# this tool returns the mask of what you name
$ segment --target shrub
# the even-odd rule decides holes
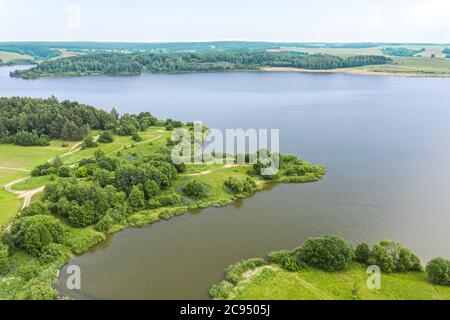
[[[346,241],[339,237],[335,236],[323,236],[325,237],[311,238],[307,240],[299,252],[299,259],[308,265],[328,271],[336,271],[343,270],[349,267],[353,259],[354,255],[353,249]]]
[[[367,264],[368,262],[369,257],[370,253],[370,248],[368,244],[364,242],[359,244],[358,244],[355,249],[355,260],[360,263]]]
[[[70,169],[69,168],[65,166],[62,166],[58,168],[58,176],[61,177],[65,178],[66,177],[70,177],[71,175]]]
[[[397,243],[393,241],[389,240],[384,240],[374,245],[369,256],[368,264],[377,265],[384,272],[390,273],[391,272],[420,271],[421,270],[420,259],[413,253],[408,249],[402,247]]]
[[[64,236],[64,231],[60,223],[51,216],[38,215],[34,216],[20,218],[14,221],[11,230],[12,240],[14,245],[24,250],[32,255],[39,256],[41,250],[46,246],[52,243],[62,243]]]
[[[195,180],[190,180],[183,189],[184,193],[191,198],[196,199],[203,199],[207,197],[207,186],[203,183],[199,181]]]
[[[58,293],[52,288],[50,284],[38,279],[33,279],[27,283],[23,288],[23,289],[20,293],[17,298],[20,300],[53,300],[58,297]]]
[[[100,220],[95,226],[95,229],[100,232],[108,233],[110,231],[114,224],[114,220],[110,215],[106,214]]]
[[[225,269],[226,279],[236,284],[243,279],[243,274],[247,271],[254,269],[261,266],[265,265],[265,261],[263,259],[259,258],[256,258],[252,259],[244,260],[228,267]]]
[[[9,272],[11,268],[11,263],[9,258],[9,254],[8,247],[2,243],[0,241],[0,276],[6,275]]]
[[[31,204],[27,207],[26,207],[22,209],[21,208],[20,215],[24,217],[27,216],[46,215],[50,215],[50,212],[48,208],[44,203],[39,201]]]
[[[139,142],[143,140],[141,136],[136,132],[135,131],[132,135],[132,140],[136,142]]]
[[[130,194],[128,198],[128,203],[129,207],[135,211],[137,211],[144,208],[145,204],[145,199],[144,192],[142,192],[138,186],[133,186]]]
[[[94,148],[98,146],[97,141],[96,143],[91,135],[89,135],[83,139],[83,142],[81,148],[83,149],[90,148]]]
[[[61,264],[68,260],[70,256],[70,252],[67,247],[66,247],[61,244],[60,244],[53,243],[46,246],[42,249],[40,257],[39,257],[41,262],[45,264],[53,263],[57,262]]]
[[[102,131],[100,135],[98,141],[98,142],[103,143],[112,143],[114,140],[113,134],[109,131]]]
[[[279,250],[281,251],[276,251],[268,253],[268,260],[270,263],[279,265],[282,268],[287,271],[294,272],[300,271],[304,268],[304,264],[299,260],[297,255],[293,252],[288,250]]]
[[[216,300],[225,300],[229,298],[230,291],[232,290],[234,286],[229,282],[227,281],[221,281],[221,282],[215,285],[211,288],[209,292],[211,297]]]
[[[431,282],[436,284],[443,285],[448,285],[450,282],[450,261],[445,259],[441,257],[439,257],[432,260],[428,263],[426,267],[426,271],[429,277]]]
[[[162,206],[166,206],[179,205],[181,202],[181,198],[178,194],[174,193],[170,193],[168,194],[162,194],[149,200],[148,203],[149,208],[157,208]]]
[[[93,203],[89,201],[81,206],[77,204],[72,204],[69,209],[68,216],[69,221],[71,225],[78,228],[82,228],[94,224],[96,221],[96,214]]]

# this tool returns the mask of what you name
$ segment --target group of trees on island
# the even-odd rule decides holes
[[[84,139],[84,147],[90,147],[95,146],[91,136],[91,130],[103,130],[98,142],[112,142],[112,134],[133,136],[136,141],[140,139],[138,132],[147,130],[151,126],[167,126],[172,128],[181,127],[183,123],[169,119],[164,121],[158,119],[148,112],[142,112],[137,115],[124,114],[120,117],[115,109],[109,112],[76,102],[66,101],[59,101],[54,97],[46,99],[24,98],[12,97],[14,98],[0,98],[0,143],[7,143],[25,146],[43,146],[48,145],[51,139],[60,139],[66,141],[79,141]]]
[[[58,59],[44,62],[28,70],[18,70],[11,73],[11,77],[20,77],[26,79],[33,79],[53,75],[87,75],[91,74],[124,75],[138,74],[145,72],[165,73],[223,71],[232,70],[254,70],[263,67],[292,67],[310,69],[329,69],[344,68],[391,63],[391,59],[383,56],[369,55],[350,56],[345,58],[324,54],[316,54],[310,55],[306,53],[296,52],[237,51],[212,51],[210,52],[174,52],[170,53],[154,52],[126,54],[122,53],[97,53]]]

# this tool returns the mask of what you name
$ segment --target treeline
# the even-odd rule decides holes
[[[446,56],[446,58],[450,58],[450,48],[444,48],[443,52]]]
[[[265,67],[290,67],[310,69],[330,69],[356,67],[367,65],[387,64],[393,61],[383,56],[353,56],[345,58],[323,54],[310,55],[306,53],[282,52],[246,51],[242,52],[234,51],[215,52],[202,52],[192,53],[188,52],[170,53],[137,53],[133,54],[111,53],[101,53],[58,59],[42,63],[35,67],[28,70],[18,70],[11,73],[11,77],[18,77],[26,79],[34,79],[47,76],[66,75],[76,76],[97,74],[116,75],[122,75],[139,74],[143,72],[170,73],[183,72],[199,72],[241,70],[255,70]]]
[[[415,50],[402,47],[394,48],[391,47],[382,49],[383,54],[390,56],[408,57],[412,57],[426,50],[427,49],[423,48],[419,50]]]
[[[47,145],[51,139],[59,139],[67,141],[78,141],[89,136],[92,130],[108,130],[119,135],[137,135],[137,133],[155,125],[174,127],[182,126],[181,122],[173,121],[169,119],[165,122],[159,120],[147,112],[143,112],[138,115],[125,114],[120,117],[115,109],[109,112],[76,102],[66,100],[60,102],[54,96],[47,99],[24,98],[15,97],[11,98],[0,98],[0,143],[9,143],[24,146],[40,146]]]
[[[11,52],[31,56],[38,59],[46,59],[53,58],[57,57],[61,55],[60,51],[53,49],[51,49],[44,45],[37,43],[0,43],[0,51]]]

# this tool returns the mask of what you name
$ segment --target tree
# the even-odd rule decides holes
[[[60,223],[52,217],[47,215],[37,215],[33,216],[20,218],[14,221],[11,229],[12,241],[14,245],[32,255],[39,256],[41,249],[52,243],[60,243],[63,241],[64,231]]]
[[[62,140],[71,141],[77,141],[82,139],[82,136],[78,127],[73,121],[68,120],[64,125],[61,132],[61,138]]]
[[[188,196],[194,199],[200,200],[206,198],[208,194],[207,191],[207,186],[203,183],[196,180],[190,180],[183,189],[183,192]]]
[[[141,136],[136,132],[135,131],[132,135],[132,140],[136,142],[139,142],[143,140]]]
[[[149,199],[160,194],[160,189],[158,184],[153,180],[147,180],[144,185],[144,190],[146,198]]]
[[[90,136],[86,136],[83,140],[82,147],[82,149],[90,148],[94,148],[98,146],[97,142],[94,141],[93,137],[89,135]]]
[[[312,238],[308,239],[303,246],[298,252],[300,260],[309,265],[315,267],[328,271],[337,271],[344,270],[349,267],[354,257],[354,253],[351,245],[341,238],[336,236],[323,236],[325,237]]]
[[[387,273],[394,272],[416,271],[420,271],[421,269],[420,259],[410,250],[402,247],[397,243],[393,241],[389,240],[383,240],[373,246],[369,256],[368,263],[370,264],[379,266],[382,271]]]
[[[24,208],[20,211],[20,215],[24,217],[27,216],[45,215],[49,215],[50,213],[49,209],[48,208],[43,202],[39,201],[29,205],[29,206]]]
[[[137,211],[145,207],[145,201],[144,192],[141,191],[139,187],[135,185],[135,186],[132,187],[132,190],[128,198],[128,203],[130,207],[131,208],[135,211]]]
[[[365,264],[367,264],[369,258],[370,252],[370,248],[368,244],[364,242],[359,244],[358,244],[355,249],[355,260],[358,262]]]
[[[73,203],[69,209],[68,216],[69,221],[71,225],[78,228],[82,228],[93,224],[97,222],[97,215],[94,203],[90,201],[86,201],[82,206]]]
[[[102,131],[100,135],[98,141],[100,143],[112,143],[114,140],[113,134],[109,131]]]
[[[436,284],[443,285],[448,285],[450,282],[450,261],[445,259],[441,257],[439,257],[432,260],[428,263],[426,267],[426,271],[429,277],[431,282]]]
[[[58,176],[61,177],[66,178],[71,176],[71,172],[69,168],[65,166],[62,166],[58,168]]]

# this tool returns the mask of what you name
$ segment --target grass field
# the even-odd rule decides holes
[[[348,271],[333,273],[326,272],[315,269],[309,269],[298,272],[287,272],[276,266],[266,266],[253,271],[241,282],[230,290],[230,298],[240,300],[345,300],[359,299],[366,300],[433,300],[450,299],[450,287],[438,286],[430,283],[425,272],[419,272],[388,274],[381,274],[381,290],[369,290],[366,284],[367,278],[366,267],[355,263]]]
[[[19,53],[10,52],[0,51],[0,60],[1,60],[6,63],[7,63],[13,60],[20,59],[28,59],[33,60],[33,57],[28,55],[18,54]]]
[[[10,193],[3,189],[0,189],[0,230],[1,230],[9,224],[14,216],[16,215],[21,206],[22,201],[15,196],[15,195]]]
[[[61,155],[69,151],[71,146],[75,143],[69,143],[67,147],[62,147],[63,142],[58,140],[52,140],[50,146],[42,147],[26,147],[11,145],[0,144],[0,167],[7,167],[31,170],[36,166],[45,162],[59,155]]]
[[[425,58],[409,57],[394,57],[394,63],[389,65],[382,65],[365,67],[361,68],[373,72],[380,72],[398,74],[404,74],[438,76],[450,76],[450,59]]]

